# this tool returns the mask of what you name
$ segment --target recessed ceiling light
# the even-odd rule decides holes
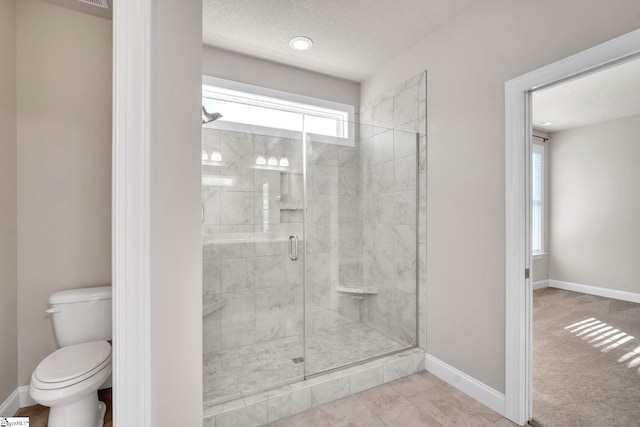
[[[289,43],[290,47],[295,50],[302,51],[310,49],[313,45],[313,41],[309,38],[304,36],[298,36],[293,38],[292,38]]]
[[[557,123],[547,120],[537,123],[542,126],[549,126],[554,125]]]

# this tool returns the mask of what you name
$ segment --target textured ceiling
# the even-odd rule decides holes
[[[477,0],[203,0],[203,43],[212,46],[351,80],[362,81],[382,66],[408,49]],[[288,43],[291,38],[301,34],[314,40],[313,49],[303,52],[297,52],[290,49]]]
[[[564,130],[638,114],[640,114],[640,58],[639,58],[544,90],[533,93],[532,121],[534,128],[549,132]],[[548,126],[540,126],[539,123],[548,120],[557,124]]]

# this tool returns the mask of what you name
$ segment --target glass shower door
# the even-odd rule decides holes
[[[204,402],[206,407],[248,396],[304,378],[303,349],[304,321],[303,317],[304,245],[303,151],[301,138],[266,135],[252,131],[224,130],[204,127],[203,132],[202,172],[203,247],[203,268]]]

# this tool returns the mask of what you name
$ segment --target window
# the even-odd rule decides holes
[[[354,106],[292,94],[210,77],[203,76],[203,105],[209,113],[221,113],[221,118],[204,126],[227,130],[244,131],[276,136],[299,138],[304,130],[312,141],[354,146],[354,127],[351,122],[354,114]]]
[[[532,233],[531,242],[533,255],[542,255],[544,252],[544,165],[544,146],[534,144],[532,147],[532,167],[531,194],[532,200],[531,205],[532,209],[531,216],[531,225]]]

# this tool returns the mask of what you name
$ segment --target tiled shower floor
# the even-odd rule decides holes
[[[300,337],[288,337],[267,342],[255,344],[225,351],[206,353],[204,357],[204,402],[207,407],[233,400],[286,384],[302,380],[304,375],[304,363],[294,363],[292,359],[304,355]],[[409,347],[396,342],[361,323],[351,323],[346,325],[331,329],[321,330],[308,337],[307,362],[307,375],[314,374]]]

